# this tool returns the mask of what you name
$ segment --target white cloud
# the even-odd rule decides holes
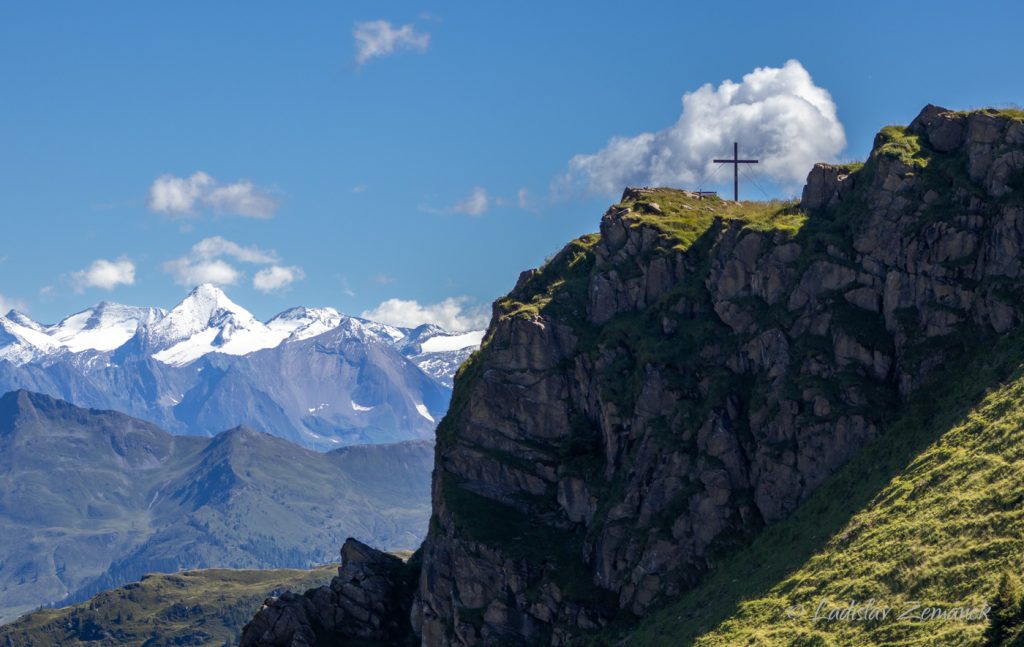
[[[565,182],[597,193],[612,194],[629,185],[667,185],[694,188],[716,169],[712,159],[731,156],[733,141],[739,141],[741,156],[759,159],[757,172],[785,186],[800,186],[815,162],[833,160],[846,145],[845,133],[836,113],[836,107],[828,91],[815,85],[810,75],[798,60],[789,60],[780,68],[763,67],[745,75],[740,83],[725,80],[715,89],[710,83],[682,96],[682,113],[676,123],[660,131],[628,137],[615,137],[598,153],[577,155],[570,160]]]
[[[436,214],[463,214],[473,216],[483,215],[493,203],[500,206],[505,202],[499,198],[492,198],[484,187],[474,187],[468,196],[459,200],[453,204],[444,208],[439,208],[420,204],[419,209],[427,213]]]
[[[426,323],[433,324],[450,331],[462,331],[485,328],[490,318],[483,306],[468,306],[470,299],[466,297],[450,297],[438,303],[422,305],[414,300],[388,299],[372,310],[364,311],[360,317],[400,327],[414,327]]]
[[[279,206],[277,200],[266,191],[257,187],[247,179],[228,184],[220,184],[212,177],[201,171],[197,171],[187,178],[166,174],[157,178],[150,187],[148,205],[151,211],[175,217],[195,217],[200,206],[210,207],[217,211],[248,217],[265,219],[272,217]]]
[[[299,267],[293,266],[289,267],[285,267],[274,265],[260,270],[253,276],[253,287],[263,292],[271,292],[282,289],[286,287],[295,281],[304,278],[304,271]]]
[[[23,311],[27,309],[26,305],[22,300],[5,297],[4,295],[0,294],[0,316],[4,315],[11,310]]]
[[[519,208],[524,209],[529,208],[530,198],[528,189],[524,187],[525,188],[520,188],[517,194],[517,200]]]
[[[255,288],[265,292],[278,290],[297,280],[304,278],[304,273],[301,268],[293,266],[286,267],[278,265],[281,259],[275,251],[262,249],[256,246],[244,246],[219,236],[204,238],[192,246],[189,254],[164,263],[163,268],[178,284],[189,287],[204,283],[213,283],[219,285],[234,285],[244,277],[244,273],[225,259],[253,265],[267,265],[255,273],[252,283]]]
[[[275,251],[266,251],[254,246],[243,246],[219,236],[215,236],[202,240],[193,246],[192,250],[193,254],[199,257],[208,259],[223,256],[229,256],[240,262],[253,263],[274,263],[280,261]]]
[[[186,179],[169,174],[162,175],[156,179],[150,187],[148,205],[150,210],[171,215],[188,215],[193,213],[195,204],[214,181],[211,177],[199,170]]]
[[[469,196],[461,200],[451,207],[451,211],[455,213],[467,214],[473,216],[477,216],[481,215],[487,211],[489,205],[490,199],[486,190],[481,187],[475,187]]]
[[[216,188],[205,196],[205,201],[219,211],[250,217],[266,219],[272,217],[278,206],[278,202],[273,197],[254,186],[252,182],[245,180]]]
[[[134,285],[136,268],[132,261],[123,258],[115,261],[100,259],[95,261],[85,269],[73,272],[71,276],[75,291],[80,293],[86,289],[94,287],[110,291],[119,285]]]
[[[231,265],[221,259],[203,260],[186,256],[164,263],[164,271],[172,275],[177,284],[187,287],[191,287],[205,283],[212,283],[218,285],[233,285],[241,278],[242,273]]]
[[[401,50],[425,52],[429,45],[431,35],[421,32],[417,32],[410,23],[397,28],[390,22],[383,20],[356,23],[354,31],[356,50],[356,65],[361,65],[373,58],[389,55]]]

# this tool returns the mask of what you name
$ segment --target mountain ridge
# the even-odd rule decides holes
[[[324,333],[346,324],[354,334],[375,340],[405,341],[408,336],[414,339],[464,335],[465,331],[450,332],[430,323],[413,328],[400,328],[344,314],[330,307],[293,306],[282,311],[263,322],[230,299],[220,288],[208,283],[196,286],[185,298],[169,311],[161,308],[132,306],[105,301],[68,316],[56,324],[48,325],[37,322],[24,313],[12,309],[0,318],[0,323],[17,326],[20,332],[42,333],[46,339],[33,335],[21,341],[38,352],[60,348],[75,353],[86,351],[114,351],[130,341],[135,334],[141,333],[147,345],[159,349],[155,354],[166,353],[161,361],[178,365],[186,365],[211,352],[241,354],[273,347],[290,340],[298,340]],[[201,354],[188,354],[178,357],[169,349],[201,332],[211,336],[209,349]],[[90,342],[75,335],[110,325],[110,314],[122,316],[113,322],[124,324],[121,334]],[[251,347],[224,348],[239,331],[254,329]],[[15,351],[0,345],[0,358]]]
[[[450,333],[430,324],[409,330],[345,315],[332,308],[291,307],[263,323],[211,284],[197,287],[170,311],[104,302],[47,327],[17,313],[0,318],[0,391],[23,388],[52,395],[85,406],[120,410],[178,434],[209,435],[242,423],[315,449],[325,450],[352,443],[385,442],[431,437],[435,425],[446,409],[454,370],[478,344],[481,333]],[[433,339],[437,348],[423,347]]]
[[[312,451],[242,425],[209,438],[172,435],[149,423],[112,410],[84,409],[46,395],[21,390],[0,396],[0,562],[0,619],[6,620],[43,604],[70,603],[151,572],[215,566],[241,568],[309,567],[333,560],[339,543],[349,536],[371,537],[395,549],[415,547],[426,531],[432,444],[425,441],[348,448],[342,453]]]

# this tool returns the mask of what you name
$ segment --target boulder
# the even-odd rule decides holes
[[[924,136],[932,148],[938,152],[947,153],[952,151],[959,147],[963,142],[966,120],[964,116],[943,108],[928,104],[911,123],[908,128],[909,132]]]

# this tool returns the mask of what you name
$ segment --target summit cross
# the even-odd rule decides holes
[[[740,164],[757,164],[759,160],[738,159],[738,143],[734,141],[734,157],[731,159],[714,159],[713,163],[719,163],[734,164],[734,201],[738,202],[738,170]]]

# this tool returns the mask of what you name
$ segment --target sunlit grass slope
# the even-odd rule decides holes
[[[1010,628],[997,637],[984,618],[895,619],[916,605],[943,609],[996,607],[986,615],[992,619],[1006,603],[999,595],[1000,579],[1018,579],[1024,559],[1024,344],[1020,338],[1008,339],[978,355],[969,367],[949,367],[945,377],[914,398],[899,421],[822,487],[791,518],[769,528],[747,548],[725,560],[703,584],[644,621],[627,635],[607,636],[634,645],[821,645],[976,645],[1010,643],[1019,629]],[[893,608],[886,618],[843,620],[815,619],[815,612],[856,603],[862,606],[871,599],[877,607]],[[1002,609],[1001,613],[1016,623],[1019,609]]]

